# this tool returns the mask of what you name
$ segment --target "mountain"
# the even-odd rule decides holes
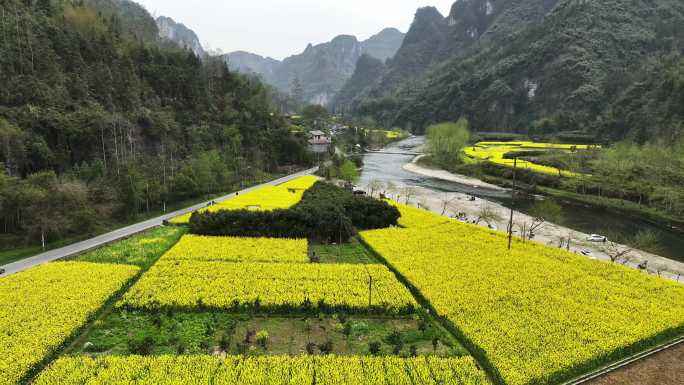
[[[200,42],[199,38],[194,31],[186,27],[184,24],[175,22],[171,17],[160,16],[155,20],[159,30],[160,39],[172,42],[178,46],[178,47],[192,50],[198,57],[204,57],[206,53]]]
[[[639,107],[639,118],[625,108],[646,84],[653,90],[675,77],[684,42],[684,3],[677,0],[606,0],[602,1],[564,0],[460,0],[455,2],[448,17],[442,17],[436,9],[426,8],[419,10],[402,46],[371,89],[345,98],[357,99],[355,114],[370,115],[387,125],[399,125],[419,131],[431,123],[468,117],[474,130],[521,132],[571,132],[608,139],[629,136],[640,130],[668,135],[677,130],[683,118],[680,108],[671,108],[663,114],[663,105],[678,106],[677,92],[656,102]],[[670,75],[659,73],[657,68],[675,73]],[[671,83],[662,91],[676,89]]]
[[[353,111],[357,106],[359,99],[368,96],[369,90],[376,86],[377,80],[381,78],[386,68],[384,63],[378,59],[367,54],[363,54],[357,62],[355,72],[336,96],[331,104],[334,108],[335,112],[346,112]]]
[[[274,79],[276,70],[281,63],[280,61],[271,58],[267,58],[251,53],[243,51],[236,51],[225,55],[225,57],[229,67],[237,71],[248,74],[254,74],[260,76],[262,80],[268,83],[274,82]]]
[[[356,67],[356,63],[363,54],[367,54],[380,60],[384,61],[392,57],[400,47],[405,35],[394,28],[388,28],[364,41],[359,42],[356,37],[348,35],[339,35],[329,42],[316,45],[309,44],[302,53],[288,57],[282,61],[264,57],[250,53],[240,51],[227,54],[225,58],[231,68],[241,72],[257,74],[266,82],[272,85],[281,92],[287,94],[292,93],[295,84],[301,84],[303,101],[316,104],[327,105],[342,88],[351,77]]]
[[[361,43],[361,48],[363,53],[366,54],[383,62],[393,57],[401,46],[405,36],[406,35],[395,28],[386,28],[377,34],[362,42]]]
[[[352,76],[356,63],[362,52],[362,46],[354,36],[342,35],[336,37],[330,42],[314,46],[310,45],[301,54],[288,57],[278,66],[273,84],[281,91],[286,92],[292,88],[293,83],[298,82],[303,86],[303,99],[313,104],[326,105],[343,86],[346,81]]]

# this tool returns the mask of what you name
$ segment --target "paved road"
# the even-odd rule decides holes
[[[2,266],[7,272],[2,277],[48,262],[74,255],[135,234],[161,225],[166,220],[195,211],[206,206],[211,201],[207,201],[196,205],[155,218],[119,229],[93,238],[39,254],[35,256]],[[264,186],[281,184],[297,177],[314,173],[317,169],[317,167],[259,185],[254,186],[240,191],[240,193],[245,193]],[[212,200],[220,203],[235,196],[232,192],[231,194]]]

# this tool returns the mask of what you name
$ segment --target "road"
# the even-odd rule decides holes
[[[193,206],[138,223],[86,240],[79,242],[60,248],[52,250],[18,261],[2,266],[7,271],[0,277],[3,277],[49,262],[84,252],[109,243],[141,232],[161,225],[166,220],[195,211],[208,205],[212,201],[208,201]],[[265,183],[248,188],[240,191],[240,194],[248,192],[264,186],[281,184],[290,180],[301,176],[313,174],[318,169],[317,167],[293,174]],[[221,202],[230,199],[235,196],[235,193],[211,200],[215,202]]]

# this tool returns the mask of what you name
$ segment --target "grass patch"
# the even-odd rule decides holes
[[[201,313],[185,312],[151,313],[121,310],[111,312],[104,318],[95,322],[91,330],[67,353],[74,354],[99,355],[107,354],[124,355],[132,354],[151,355],[166,355],[212,353],[223,335],[230,336],[238,320],[244,319],[248,316],[236,314],[207,312]]]
[[[335,245],[313,244],[309,247],[310,250],[309,255],[315,255],[320,259],[320,263],[364,264],[376,264],[380,263],[358,240],[355,236],[348,244]]]
[[[42,253],[42,252],[57,249],[66,246],[70,244],[82,241],[90,237],[88,235],[69,238],[58,241],[47,243],[44,251],[40,245],[35,245],[18,248],[13,248],[5,250],[0,250],[0,266],[8,264]],[[0,243],[7,245],[18,245],[23,243],[22,237],[11,235],[2,235],[0,238]]]
[[[161,226],[147,231],[132,237],[101,247],[82,255],[74,257],[73,260],[84,262],[136,265],[145,268],[150,266],[177,242],[186,231],[186,228]]]

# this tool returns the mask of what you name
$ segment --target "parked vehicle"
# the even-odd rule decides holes
[[[607,237],[601,235],[595,234],[593,234],[587,237],[587,241],[594,242],[605,242],[607,241]]]
[[[6,270],[4,268],[0,268],[0,275],[1,275],[5,274]]]

